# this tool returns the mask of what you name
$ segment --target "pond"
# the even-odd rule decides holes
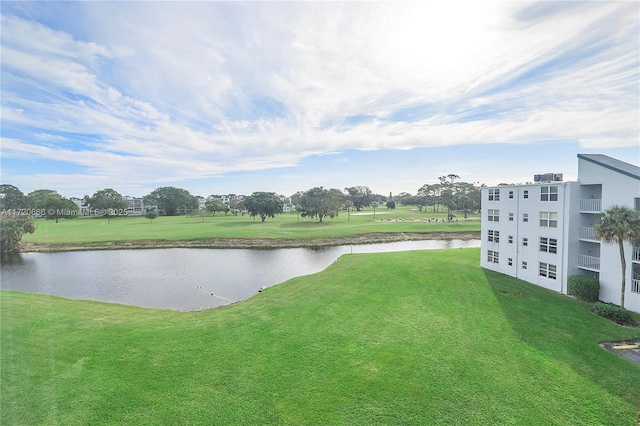
[[[480,240],[429,240],[346,246],[326,247],[313,249],[299,248],[260,250],[252,249],[163,249],[88,251],[53,253],[26,253],[12,257],[0,266],[1,289],[47,294],[75,299],[84,299],[152,308],[191,311],[211,308],[246,299],[256,294],[261,287],[268,287],[295,277],[315,273],[324,269],[344,254],[451,248],[480,247]]]

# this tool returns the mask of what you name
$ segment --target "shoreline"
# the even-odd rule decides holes
[[[407,241],[434,240],[451,240],[458,239],[463,240],[480,239],[480,231],[467,231],[463,232],[402,233],[373,233],[343,237],[305,239],[255,238],[251,239],[235,238],[221,238],[186,240],[143,240],[100,242],[48,244],[34,243],[21,243],[21,253],[38,252],[62,252],[104,250],[160,249],[167,248],[196,248],[225,249],[269,249],[292,248],[323,247],[356,244],[354,245]]]

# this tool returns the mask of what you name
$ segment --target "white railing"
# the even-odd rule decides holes
[[[595,232],[594,227],[581,227],[580,230],[579,238],[581,239],[598,240],[598,239]]]
[[[634,247],[633,250],[632,256],[632,260],[635,261],[640,262],[640,247]]]
[[[601,258],[592,256],[584,255],[579,255],[578,264],[579,267],[581,267],[594,270],[599,270],[600,268],[600,259]]]
[[[632,281],[631,292],[636,293],[640,293],[640,279],[633,279]]]
[[[600,199],[581,199],[580,202],[580,211],[587,212],[601,212],[602,210],[602,200]]]

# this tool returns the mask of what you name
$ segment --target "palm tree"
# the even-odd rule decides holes
[[[603,212],[599,222],[594,227],[597,237],[607,243],[618,243],[620,255],[622,272],[621,299],[621,307],[624,308],[624,302],[626,282],[626,263],[623,246],[624,241],[628,241],[635,245],[640,241],[640,214],[636,211],[626,206],[615,205]]]

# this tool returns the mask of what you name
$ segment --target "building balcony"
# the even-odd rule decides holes
[[[596,235],[594,227],[580,227],[579,238],[583,240],[586,240],[599,241],[599,239]]]
[[[579,255],[578,262],[578,267],[585,269],[596,271],[600,271],[600,259],[599,257],[584,255]]]
[[[580,202],[580,212],[595,212],[599,213],[602,212],[602,200],[600,199],[581,199]]]
[[[632,261],[636,262],[640,262],[640,247],[635,247],[633,248],[632,257]]]

